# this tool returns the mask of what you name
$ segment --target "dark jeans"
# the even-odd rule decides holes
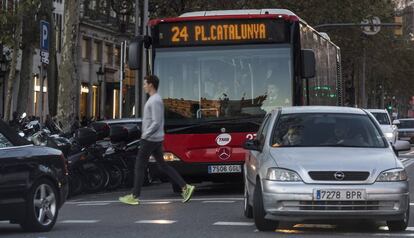
[[[170,166],[164,161],[163,154],[162,142],[153,142],[142,139],[141,142],[140,149],[137,156],[135,165],[134,176],[134,186],[132,192],[136,197],[139,197],[144,180],[145,173],[150,155],[153,155],[160,168],[170,179],[170,180],[174,182],[181,187],[185,187],[186,183],[183,178],[179,175],[177,171]]]

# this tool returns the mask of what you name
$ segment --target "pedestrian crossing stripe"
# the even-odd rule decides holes
[[[223,226],[252,226],[255,224],[252,222],[231,222],[220,221],[216,222],[212,225]]]
[[[70,224],[86,224],[97,223],[101,221],[99,220],[62,220],[64,221],[60,221],[59,223]]]
[[[140,221],[135,221],[135,223],[142,224],[164,224],[162,225],[168,224],[172,224],[178,222],[174,220],[138,220]]]

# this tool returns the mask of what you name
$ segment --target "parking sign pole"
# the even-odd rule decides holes
[[[41,20],[40,23],[40,76],[40,91],[39,89],[40,97],[39,104],[40,122],[41,126],[43,122],[44,106],[44,98],[43,91],[45,75],[45,68],[49,63],[49,28],[50,30],[48,21]]]

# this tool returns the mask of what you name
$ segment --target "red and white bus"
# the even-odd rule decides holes
[[[298,105],[340,105],[342,100],[341,66],[340,49],[324,34],[320,34],[292,12],[284,9],[264,9],[260,10],[234,10],[189,12],[178,17],[150,20],[148,27],[149,36],[139,37],[132,41],[129,47],[129,67],[138,70],[142,62],[138,52],[144,43],[149,56],[144,64],[147,70],[160,77],[159,94],[164,98],[166,123],[165,127],[166,133],[164,147],[165,151],[164,158],[189,181],[217,181],[242,180],[242,169],[246,152],[242,146],[247,138],[253,138],[265,114],[276,107]]]

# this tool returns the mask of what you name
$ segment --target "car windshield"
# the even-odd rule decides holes
[[[381,134],[372,122],[368,116],[364,115],[331,113],[301,113],[297,114],[289,114],[283,115],[277,120],[272,140],[273,147],[319,147],[323,146],[342,147],[366,147],[383,148],[387,146],[384,139]]]
[[[400,125],[397,127],[402,128],[410,128],[414,129],[414,120],[400,120]]]
[[[390,125],[391,123],[390,121],[387,113],[379,112],[374,112],[372,113],[379,123],[379,124],[384,125]]]

